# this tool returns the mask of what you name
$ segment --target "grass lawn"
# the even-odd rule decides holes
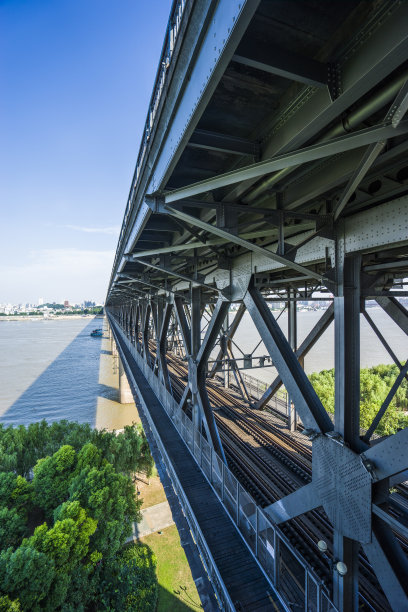
[[[157,571],[159,588],[157,612],[187,612],[187,610],[198,610],[202,608],[184,551],[181,545],[177,529],[174,525],[163,530],[161,536],[157,533],[141,538],[141,542],[147,544],[154,552],[157,558]]]
[[[137,491],[140,491],[140,496],[143,500],[143,504],[142,508],[146,508],[160,503],[166,500],[166,496],[162,485],[158,476],[152,476],[149,480],[150,484],[149,485],[144,482],[145,478],[137,480],[136,485]]]

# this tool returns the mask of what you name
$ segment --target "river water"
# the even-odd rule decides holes
[[[0,421],[7,425],[12,424],[27,424],[44,418],[49,422],[64,419],[86,422],[95,425],[97,399],[99,392],[99,374],[101,339],[89,336],[93,328],[102,327],[102,319],[79,318],[59,320],[45,319],[34,319],[6,321],[0,321]]]
[[[50,421],[65,419],[96,424],[98,396],[112,397],[112,387],[100,383],[100,365],[104,350],[100,339],[89,336],[91,330],[102,325],[102,319],[81,318],[58,320],[26,320],[0,321],[0,422],[7,424],[25,424],[43,419]],[[334,367],[334,335],[333,323],[306,358],[305,367],[307,373]],[[381,363],[392,363],[390,358],[366,322],[361,320],[361,367],[368,367]],[[405,336],[380,308],[371,308],[369,312],[402,362],[406,360],[407,345]],[[248,314],[246,312],[234,339],[244,353],[251,353],[260,339]],[[302,341],[324,311],[298,313],[298,344]],[[249,374],[267,382],[272,380],[275,373],[273,368],[247,370]],[[286,331],[288,317],[284,314],[278,319],[282,329]],[[254,357],[266,354],[265,347],[261,344],[254,353]],[[236,357],[240,356],[239,350],[234,348]],[[256,365],[260,362],[255,358],[252,365]]]
[[[393,363],[391,358],[372,330],[365,318],[361,315],[360,363],[362,368],[370,367],[382,363],[386,364]],[[408,357],[408,349],[406,336],[379,306],[368,309],[368,313],[400,360],[405,362]],[[324,369],[330,369],[334,367],[334,324],[332,323],[321,338],[306,356],[304,365],[306,373],[318,372]],[[237,330],[234,340],[244,353],[251,353],[259,341],[259,336],[250,316],[246,311]],[[323,314],[323,310],[299,312],[297,316],[297,323],[298,347]],[[271,382],[276,374],[274,368],[248,370],[247,373],[266,382]],[[287,315],[285,311],[279,318],[278,322],[282,330],[287,334]],[[265,347],[262,343],[254,353],[254,357],[267,354]],[[237,348],[234,348],[235,357],[242,356]],[[253,359],[253,365],[259,365],[259,360]],[[275,310],[274,314],[276,318],[279,313]]]

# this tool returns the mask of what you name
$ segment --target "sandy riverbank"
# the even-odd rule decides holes
[[[111,344],[107,332],[107,325],[105,321],[104,328],[104,334],[101,345],[99,369],[99,383],[100,389],[97,401],[95,427],[99,429],[118,430],[123,429],[125,425],[130,425],[133,423],[140,423],[140,418],[134,402],[127,404],[121,404],[119,401],[119,388],[118,357],[112,355]]]

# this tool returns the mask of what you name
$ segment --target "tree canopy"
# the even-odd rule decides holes
[[[89,426],[65,421],[48,425],[44,421],[24,427],[0,427],[0,611],[45,611],[142,610],[154,610],[157,594],[154,554],[140,546],[123,548],[132,531],[132,522],[140,519],[141,501],[135,497],[131,473],[137,470],[151,472],[153,464],[143,430],[135,426],[128,427],[120,434],[93,430]]]
[[[386,397],[399,373],[398,365],[382,365],[360,370],[360,425],[362,429],[368,429]],[[377,435],[387,435],[395,433],[398,429],[408,427],[408,381],[404,379],[375,431]],[[309,378],[327,411],[333,415],[335,402],[335,370],[331,369],[311,374]]]

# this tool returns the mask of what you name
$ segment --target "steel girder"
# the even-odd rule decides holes
[[[396,528],[389,515],[381,509],[385,499],[378,500],[377,488],[392,478],[394,483],[406,479],[408,460],[406,449],[408,430],[404,430],[370,448],[359,435],[358,418],[359,405],[358,384],[359,361],[358,356],[359,333],[361,256],[346,256],[340,265],[334,307],[330,307],[296,352],[295,345],[284,337],[259,290],[254,276],[243,298],[243,303],[251,316],[282,380],[294,401],[297,411],[313,442],[313,462],[312,483],[267,508],[267,512],[276,523],[287,521],[322,505],[334,526],[334,556],[348,565],[348,575],[342,578],[334,569],[333,576],[333,593],[339,607],[345,610],[355,608],[358,594],[358,550],[362,546],[374,569],[388,599],[394,609],[401,609],[407,600],[403,554],[391,528]],[[180,404],[185,405],[189,396],[193,398],[192,408],[197,407],[195,420],[202,423],[208,438],[222,457],[222,449],[206,390],[206,364],[224,321],[230,303],[221,297],[213,310],[203,342],[197,322],[201,319],[199,288],[191,288],[190,298],[176,298],[165,308],[159,342],[160,369],[167,389],[165,374],[167,370],[164,329],[168,330],[172,309],[177,319],[187,357],[189,380]],[[321,404],[298,361],[301,354],[305,354],[328,326],[334,315],[336,332],[336,413],[334,426]],[[159,327],[148,323],[150,315],[156,309],[147,303],[143,308],[143,332],[145,359],[149,353],[149,330],[157,336]],[[389,296],[384,303],[402,328],[406,326],[407,314],[393,298]],[[121,323],[130,331],[126,306],[121,307]],[[186,317],[185,303],[191,304],[191,315]]]
[[[143,165],[135,174],[130,193],[131,208],[120,248],[116,257],[111,281],[119,270],[122,256],[133,247],[151,212],[143,201],[144,194],[162,188],[189,140],[208,101],[213,93],[241,38],[259,4],[259,0],[231,0],[219,2],[213,0],[193,1],[190,16],[190,26],[185,35],[173,76],[168,85],[166,104],[162,104],[160,116],[153,127],[148,155],[143,161]],[[167,137],[162,147],[162,131],[167,132]],[[191,70],[194,70],[195,78],[191,80]],[[184,96],[179,96],[182,89]],[[155,168],[152,175],[150,168]]]
[[[351,104],[394,70],[403,59],[407,44],[406,34],[401,26],[406,16],[406,6],[388,2],[387,8],[379,8],[378,23],[384,24],[382,28],[377,27],[376,16],[365,25],[364,37],[358,36],[358,42],[351,43],[339,60],[339,69],[341,73],[342,86],[339,97],[332,100],[326,89],[301,93],[296,111],[287,120],[283,114],[279,119],[270,139],[271,145],[264,147],[264,157],[268,157],[303,144],[312,135],[313,131],[318,132],[336,116],[338,116]],[[212,89],[219,78],[222,67],[228,63],[231,51],[226,47],[235,45],[256,8],[256,3],[239,3],[239,8],[232,8],[229,17],[225,7],[232,4],[221,1],[214,31],[209,28],[207,35],[209,41],[213,33],[220,39],[220,24],[224,24],[229,31],[228,39],[224,39],[225,47],[217,47],[216,51],[222,60],[213,62],[212,68],[213,53],[207,55],[208,72],[201,102],[205,103],[204,96],[208,99]],[[149,209],[140,196],[140,187],[147,184],[145,178],[138,187],[139,200],[137,210],[130,216],[127,245],[129,249],[140,232],[150,214]],[[186,123],[193,124],[203,107],[198,108],[196,100],[190,100],[195,111],[182,112],[180,116],[193,118]],[[196,3],[191,18],[203,21],[203,14],[210,12],[210,7],[200,6]],[[191,45],[189,57],[184,59],[177,68],[186,77],[195,46]],[[172,122],[173,135],[169,135],[168,141],[182,148],[182,140],[174,136],[181,130]],[[168,152],[162,155],[168,165],[172,154]],[[168,112],[174,112],[174,100],[168,107]],[[157,179],[153,184],[154,189],[160,188]],[[120,263],[118,255],[115,272],[119,269]],[[160,121],[155,128],[155,134],[159,133]],[[307,126],[307,131],[298,128]],[[150,168],[155,164],[150,159]],[[152,191],[151,186],[146,192]]]
[[[388,125],[375,126],[371,128],[367,128],[354,133],[315,145],[305,147],[298,151],[288,153],[238,169],[228,173],[172,191],[164,196],[165,203],[170,204],[177,201],[203,194],[203,193],[252,179],[256,179],[272,172],[317,160],[377,142],[383,139],[387,139],[406,134],[408,130],[408,122],[405,121],[398,126]]]
[[[257,406],[263,406],[283,381],[313,442],[313,482],[268,508],[275,522],[287,521],[322,504],[334,526],[333,557],[346,563],[349,572],[343,577],[333,571],[333,592],[337,606],[343,611],[357,607],[358,549],[363,548],[393,609],[407,608],[407,561],[393,532],[405,533],[403,524],[387,511],[390,486],[407,479],[407,429],[370,446],[369,438],[406,371],[382,333],[366,313],[367,319],[401,372],[367,435],[361,435],[359,424],[359,322],[367,292],[367,274],[376,300],[403,332],[408,334],[408,315],[391,290],[393,281],[408,276],[408,215],[406,179],[406,122],[396,125],[405,110],[406,97],[403,89],[398,121],[387,115],[383,125],[384,112],[406,80],[408,7],[405,3],[379,1],[374,15],[362,19],[354,32],[352,19],[338,29],[336,48],[310,56],[294,49],[284,54],[277,43],[249,37],[259,2],[199,1],[190,4],[188,25],[169,69],[167,88],[149,138],[144,159],[135,177],[118,249],[107,302],[110,308],[121,304],[120,320],[167,390],[171,389],[166,346],[181,335],[189,377],[180,404],[187,409],[190,399],[195,425],[202,426],[210,443],[224,456],[206,390],[206,363],[221,331],[230,299],[249,310],[279,374]],[[301,292],[310,297],[314,290],[331,291],[335,302],[297,350],[294,337],[286,341],[269,309],[264,296],[293,300]],[[335,423],[329,418],[302,369],[302,360],[334,318],[335,326],[336,362]],[[234,77],[242,86],[233,101],[244,98],[244,88],[259,83],[270,92],[270,116],[252,120],[240,113],[237,125],[249,123],[245,135],[213,122],[224,96],[231,116],[237,109],[226,97]],[[200,309],[204,304],[215,305],[205,337],[200,332]],[[216,360],[234,358],[221,341]],[[364,3],[360,3],[352,18],[364,15]],[[234,321],[227,334],[230,340],[237,325]],[[310,24],[317,25],[317,13],[310,16]],[[277,100],[282,75],[286,80]],[[258,162],[247,166],[249,154]],[[288,217],[289,210],[297,213],[299,218]]]
[[[306,355],[313,347],[329,326],[334,318],[334,306],[330,305],[327,309],[297,350],[294,352],[300,363],[302,363]],[[256,403],[256,408],[263,408],[270,400],[283,383],[281,377],[278,375],[265,392],[261,399]]]

